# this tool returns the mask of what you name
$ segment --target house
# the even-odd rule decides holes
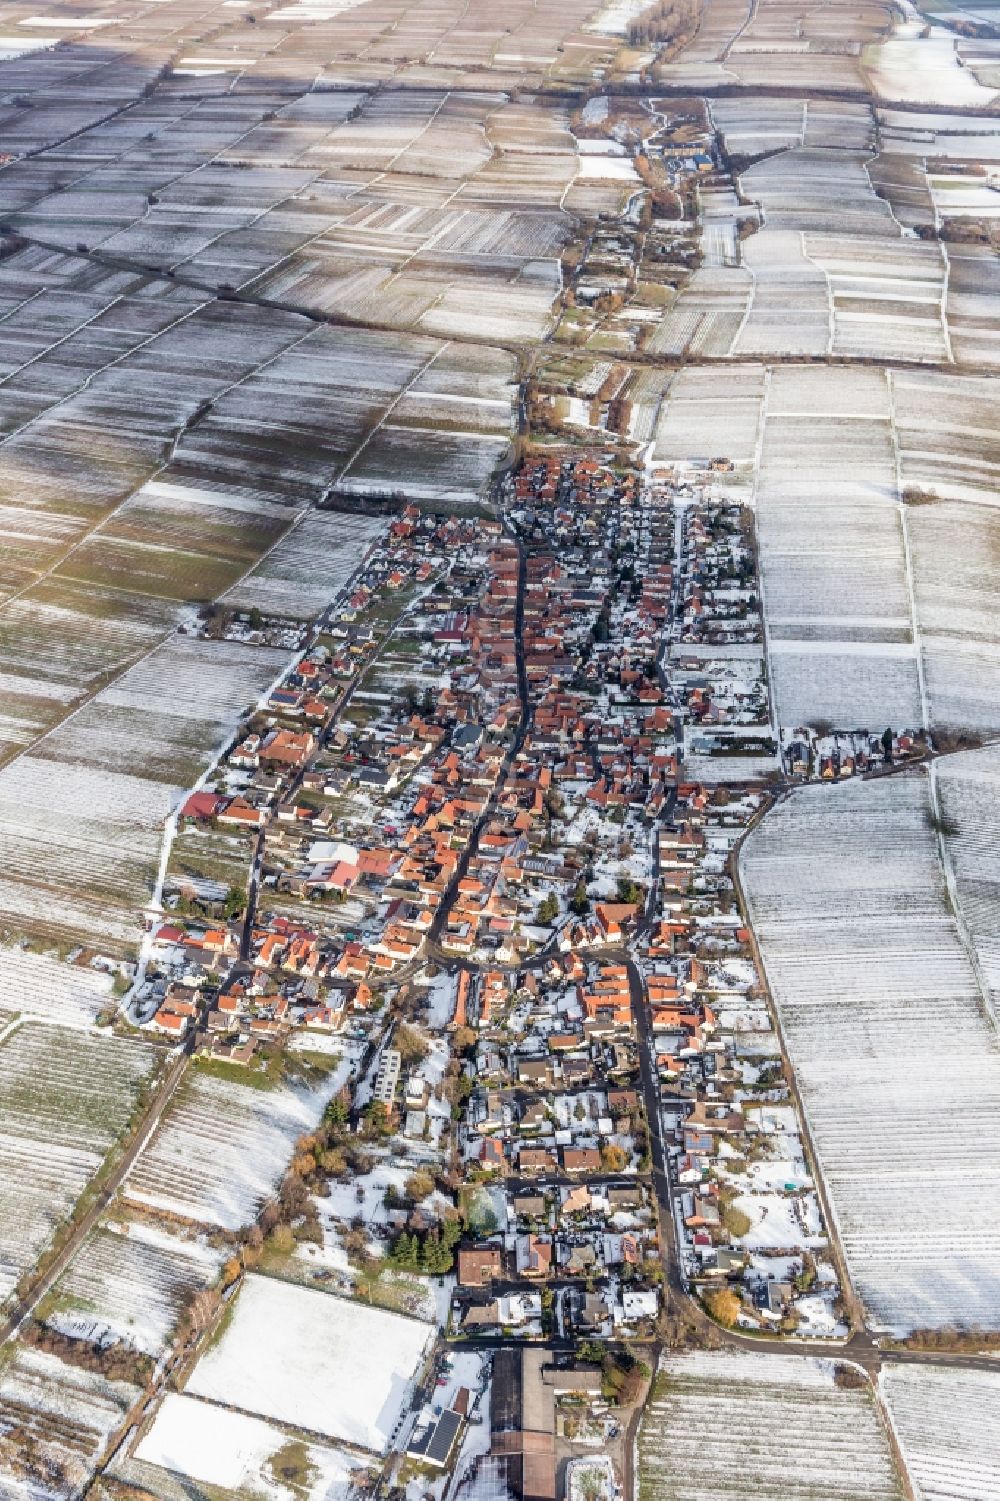
[[[500,1249],[495,1247],[462,1247],[458,1253],[458,1284],[462,1287],[483,1287],[503,1275],[502,1255]]]
[[[760,1299],[760,1305],[767,1314],[779,1317],[783,1316],[794,1299],[794,1288],[791,1283],[769,1278],[765,1284]]]
[[[189,1022],[189,1018],[163,1006],[157,1012],[149,1024],[150,1029],[177,1039],[183,1038],[187,1033]]]
[[[536,1235],[532,1234],[517,1238],[517,1266],[520,1274],[530,1279],[545,1279],[550,1273],[552,1268],[553,1246],[551,1242]]]
[[[415,1428],[406,1450],[406,1456],[439,1469],[445,1469],[449,1463],[461,1430],[463,1421],[462,1415],[449,1408],[436,1417],[432,1416],[427,1426]]]
[[[506,1161],[502,1142],[493,1137],[488,1136],[481,1139],[478,1156],[480,1166],[487,1171],[502,1171],[506,1165]]]
[[[520,1194],[514,1196],[512,1200],[512,1206],[516,1217],[529,1220],[545,1218],[547,1210],[546,1198],[541,1194]]]
[[[303,767],[316,748],[316,739],[309,731],[297,732],[285,729],[276,729],[268,734],[261,744],[259,756],[261,762],[266,765],[274,765],[294,770]]]
[[[656,1289],[638,1290],[623,1289],[622,1294],[620,1323],[632,1324],[647,1320],[656,1320],[659,1312],[659,1299]]]
[[[401,1054],[397,1049],[389,1048],[384,1051],[378,1065],[373,1088],[373,1099],[388,1107],[392,1105],[398,1084],[401,1070]]]
[[[217,794],[206,792],[197,792],[190,795],[182,807],[180,817],[196,821],[204,821],[211,820],[225,806],[227,799]]]
[[[560,1216],[589,1213],[592,1206],[591,1191],[586,1185],[582,1184],[566,1190],[560,1208]]]
[[[240,797],[235,797],[222,809],[216,815],[220,823],[257,828],[262,827],[266,819],[265,809],[255,807]]]
[[[568,1173],[590,1173],[599,1172],[601,1167],[601,1159],[600,1152],[595,1148],[577,1148],[563,1147],[562,1152],[562,1163],[564,1170]]]
[[[539,1148],[522,1148],[517,1156],[518,1167],[521,1172],[533,1174],[554,1172],[558,1166],[556,1160],[551,1151]]]
[[[581,1244],[570,1246],[561,1257],[562,1265],[567,1275],[580,1276],[588,1275],[594,1270],[597,1260],[597,1253],[592,1243],[585,1242]]]
[[[486,1330],[491,1330],[500,1326],[501,1318],[501,1307],[499,1299],[492,1299],[483,1303],[474,1303],[466,1306],[461,1318],[461,1327],[472,1332]]]
[[[548,1112],[545,1103],[541,1100],[535,1100],[527,1102],[523,1109],[518,1124],[521,1134],[535,1133],[544,1129],[548,1119]]]
[[[604,1295],[587,1291],[577,1295],[574,1307],[574,1321],[580,1333],[607,1334],[611,1332],[611,1311]]]

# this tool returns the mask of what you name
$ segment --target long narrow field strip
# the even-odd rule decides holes
[[[941,841],[954,893],[969,938],[975,948],[981,977],[986,987],[995,1018],[1000,1015],[1000,747],[988,747],[939,759],[934,770],[940,818]]]
[[[110,1339],[156,1357],[164,1352],[180,1315],[192,1296],[213,1283],[224,1258],[224,1251],[198,1239],[181,1237],[138,1221],[126,1226],[112,1225],[92,1231],[56,1285],[52,1304],[45,1321],[52,1327],[73,1337],[103,1343]]]
[[[963,1326],[1000,1327],[1000,1140],[992,1126],[1000,1106],[1000,1045],[949,903],[926,775],[919,772],[847,785],[799,789],[777,805],[744,845],[741,867],[750,909],[849,1267],[875,1326],[901,1330]],[[971,1171],[968,1141],[977,1143]]]
[[[151,1045],[26,1021],[0,1045],[0,1299],[6,1298],[68,1213],[131,1116],[143,1085],[153,1072],[156,1053]]]
[[[881,1385],[916,1501],[995,1501],[1000,1464],[1000,1372],[891,1365],[881,1375]]]
[[[340,591],[360,563],[373,540],[382,533],[389,522],[379,517],[325,510],[309,512],[300,525],[286,535],[266,558],[239,584],[222,596],[221,604],[243,610],[256,609],[285,617],[307,619],[317,616]]]
[[[90,968],[65,964],[49,955],[38,954],[18,947],[0,947],[0,1013],[34,1018],[65,1025],[86,1027],[93,1023],[108,1004],[112,993],[112,976]]]
[[[16,1346],[0,1369],[0,1409],[6,1430],[15,1429],[24,1435],[22,1443],[9,1454],[0,1452],[0,1492],[11,1501],[48,1501],[82,1494],[93,1473],[95,1463],[109,1436],[121,1426],[128,1412],[140,1395],[139,1389],[68,1364],[51,1355]],[[35,1459],[30,1472],[26,1475],[22,1457],[28,1451]]]
[[[274,1191],[291,1157],[296,1139],[315,1125],[329,1096],[326,1090],[309,1091],[292,1087],[261,1089],[194,1072],[188,1076],[150,1143],[138,1158],[123,1186],[127,1200],[197,1223],[235,1231],[252,1221],[264,1200]]]
[[[750,1494],[761,1501],[901,1501],[903,1494],[870,1390],[837,1388],[832,1362],[787,1356],[729,1353],[696,1353],[663,1360],[638,1433],[638,1501],[744,1501]]]

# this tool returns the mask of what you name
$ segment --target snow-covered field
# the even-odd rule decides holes
[[[283,1176],[298,1137],[313,1128],[337,1083],[333,1075],[316,1091],[284,1085],[265,1090],[192,1071],[157,1130],[128,1175],[123,1191],[128,1200],[173,1214],[191,1222],[235,1230],[249,1223]]]
[[[92,1023],[108,1003],[113,988],[110,975],[91,969],[65,964],[52,957],[13,947],[1,947],[0,952],[0,1013],[23,1014],[66,1025],[86,1026]]]
[[[362,1464],[356,1457],[321,1444],[305,1444],[302,1459],[309,1472],[305,1491],[298,1474],[294,1486],[281,1483],[276,1472],[281,1465],[281,1451],[292,1443],[282,1430],[261,1419],[222,1408],[187,1395],[168,1393],[151,1427],[133,1452],[140,1465],[156,1466],[189,1480],[239,1494],[250,1494],[271,1501],[283,1501],[293,1495],[300,1501],[337,1501],[348,1496],[353,1476]],[[137,1482],[143,1478],[138,1472],[134,1477]]]
[[[956,54],[956,38],[951,31],[942,26],[933,26],[927,35],[923,34],[923,18],[914,10],[910,20],[898,27],[896,33],[875,50],[873,62],[867,69],[873,87],[884,98],[897,101],[985,108],[996,98],[995,91],[980,84],[970,70],[962,66]]]
[[[966,930],[976,950],[981,976],[988,989],[994,1016],[1000,1016],[1000,748],[986,747],[980,750],[946,757],[935,763],[934,776],[941,818],[943,848]]]
[[[243,610],[255,608],[282,616],[307,619],[319,613],[330,603],[357,567],[372,541],[386,528],[384,518],[329,511],[309,511],[246,578],[223,596],[222,604]]]
[[[14,1450],[15,1463],[30,1447],[35,1461],[27,1474],[22,1463],[14,1470],[6,1453],[0,1448],[0,1493],[6,1501],[49,1501],[53,1498],[74,1498],[82,1495],[108,1437],[117,1430],[141,1392],[123,1383],[110,1381],[44,1353],[18,1346],[0,1369],[0,1420],[4,1433],[15,1427],[25,1435],[22,1445]]]
[[[659,408],[654,464],[694,464],[693,480],[711,457],[728,457],[735,468],[711,485],[755,499],[772,690],[779,724],[791,726],[824,720],[844,729],[914,728],[924,724],[990,734],[1000,728],[1000,586],[990,560],[1000,547],[997,381],[938,370],[884,370],[873,367],[743,364],[680,371]],[[901,265],[894,243],[880,242],[850,256],[839,238],[828,234],[812,237],[813,248],[838,286],[857,278],[873,286],[890,273],[930,298],[934,264]]]
[[[223,1251],[200,1240],[188,1238],[140,1222],[124,1225],[113,1223],[91,1232],[54,1288],[54,1305],[45,1322],[70,1336],[100,1342],[109,1338],[129,1344],[132,1348],[158,1357],[166,1348],[179,1317],[191,1296],[213,1283],[224,1258]]]
[[[881,1388],[912,1485],[915,1501],[996,1501],[1000,1471],[1000,1372],[927,1366],[889,1365],[881,1372]]]
[[[27,1021],[11,1033],[0,1047],[0,1298],[5,1298],[63,1220],[127,1122],[141,1086],[153,1070],[156,1053],[148,1044]]]
[[[266,1418],[291,1423],[317,1434],[379,1453],[385,1452],[408,1398],[412,1383],[435,1331],[432,1325],[271,1278],[250,1275],[242,1285],[231,1321],[219,1342],[201,1359],[188,1382],[187,1391]]]
[[[232,732],[242,712],[274,678],[288,658],[282,651],[176,636],[161,645],[49,735],[42,747],[19,758],[0,772],[0,921],[13,930],[60,942],[80,941],[122,951],[138,943],[141,911],[152,893],[165,821],[177,801]]]
[[[754,924],[851,1274],[876,1326],[899,1329],[956,1325],[1000,1327],[1000,1142],[991,1124],[1000,1108],[1000,1046],[948,902],[924,772],[880,780],[798,790],[777,805],[744,845],[741,867]]]
[[[744,1501],[751,1496],[773,1501],[900,1501],[902,1493],[870,1390],[837,1388],[832,1362],[790,1356],[705,1352],[662,1360],[654,1396],[648,1406],[638,1435],[638,1501]]]

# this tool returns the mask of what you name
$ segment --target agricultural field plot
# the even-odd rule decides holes
[[[425,500],[468,503],[482,495],[509,447],[509,439],[477,434],[455,434],[399,427],[387,423],[337,483],[337,493],[344,496],[400,497],[407,494]]]
[[[928,187],[936,210],[942,221],[957,219],[974,219],[979,222],[995,220],[1000,212],[1000,197],[992,186],[986,167],[978,163],[979,171],[965,169],[965,163],[955,166],[949,165],[942,170],[928,171],[927,176]]]
[[[277,542],[291,521],[287,507],[256,495],[155,480],[143,486],[94,531],[56,571],[56,578],[71,578],[103,590],[107,586],[140,590],[147,595],[180,601],[213,599]]]
[[[193,1483],[210,1486],[213,1497],[261,1496],[266,1501],[283,1501],[289,1494],[288,1481],[278,1479],[287,1471],[294,1476],[295,1493],[305,1501],[349,1501],[352,1486],[367,1468],[357,1455],[322,1444],[294,1441],[280,1428],[261,1419],[230,1411],[185,1394],[167,1393],[150,1429],[141,1439],[130,1458],[116,1459],[111,1471],[116,1478],[164,1501],[188,1501]]]
[[[944,372],[929,373],[894,371],[889,378],[898,443],[901,485],[918,505],[922,496],[994,506],[1000,467],[1000,421],[996,416],[997,382],[954,376]]]
[[[436,1332],[434,1325],[271,1278],[250,1275],[243,1281],[231,1320],[220,1341],[200,1359],[185,1387],[189,1395],[209,1398],[255,1416],[291,1423],[329,1439],[344,1441],[379,1455],[386,1450],[421,1364]],[[351,1380],[344,1381],[343,1351],[351,1351]]]
[[[959,61],[956,36],[944,27],[933,25],[925,35],[922,17],[900,22],[891,37],[865,54],[864,71],[871,87],[881,99],[930,105],[988,108],[996,98],[996,90],[980,83],[973,72]]]
[[[475,299],[481,294],[489,304],[513,303],[517,317],[496,336],[507,343],[538,337],[546,327],[559,280],[555,257],[570,233],[571,221],[564,215],[544,216],[518,212],[522,204],[529,210],[536,194],[525,193],[508,171],[496,188],[510,197],[510,206],[489,208],[454,197],[458,186],[444,178],[422,213],[400,189],[395,203],[373,198],[364,211],[372,231],[363,224],[313,239],[251,285],[253,294],[379,326],[444,333],[454,331],[454,319],[469,306],[474,318],[460,330],[467,336],[489,337],[498,327],[476,314]],[[541,189],[553,211],[573,177],[577,158],[568,155],[558,179]],[[392,235],[393,218],[408,229]],[[488,194],[492,187],[483,183],[476,191]]]
[[[1000,550],[1000,510],[994,507],[942,501],[907,507],[916,604],[930,717],[932,724],[954,730],[993,735],[1000,726],[1000,587],[996,565]]]
[[[120,954],[138,940],[139,914],[151,894],[163,824],[171,810],[176,788],[129,773],[31,755],[22,757],[0,772],[0,928],[15,936],[23,934],[59,947],[88,941]]]
[[[42,750],[25,755],[0,771],[0,847],[4,868],[0,883],[0,925],[15,936],[22,933],[62,945],[98,941],[118,954],[138,942],[141,910],[152,896],[164,825],[183,790],[195,782],[210,758],[228,738],[248,705],[254,703],[287,661],[287,652],[176,636],[161,645],[49,735]]]
[[[194,1296],[215,1281],[225,1253],[202,1242],[137,1221],[129,1224],[111,1223],[91,1231],[44,1305],[44,1323],[69,1337],[100,1343],[123,1343],[134,1350],[159,1358],[165,1351],[181,1314]]]
[[[720,257],[715,252],[718,227],[707,211],[703,229],[708,264],[694,273],[649,339],[649,351],[676,356],[686,352],[723,359],[730,355],[839,355],[860,361],[895,360],[912,362],[992,364],[997,357],[996,312],[1000,305],[1000,278],[983,246],[956,245],[954,285],[949,247],[904,236],[892,208],[897,201],[907,224],[934,225],[936,209],[924,172],[914,164],[880,160],[864,148],[862,134],[871,128],[870,110],[848,105],[847,140],[858,140],[858,150],[837,142],[835,114],[810,136],[807,107],[780,103],[774,125],[780,144],[768,146],[767,119],[751,117],[746,146],[773,153],[745,168],[738,178],[742,198],[759,206],[761,225]],[[785,145],[783,139],[794,118],[805,142],[829,129],[832,146]],[[735,105],[714,103],[712,115],[728,143],[726,119],[739,120]]]
[[[764,99],[758,100],[728,99],[714,99],[708,102],[709,116],[727,153],[732,157],[750,157],[803,145],[807,126],[809,105],[807,100]]]
[[[989,734],[1000,724],[1000,668],[995,559],[1000,547],[1000,514],[993,503],[1000,466],[1000,426],[997,421],[995,382],[933,374],[894,372],[890,376],[903,492],[910,543],[914,592],[932,723]]]
[[[787,726],[823,726],[880,733],[878,726],[885,724],[919,728],[922,722],[921,702],[916,649],[913,643],[840,638],[831,640],[774,639],[769,648],[771,679],[780,723]]]
[[[727,1352],[676,1356],[661,1361],[652,1398],[644,1414],[638,1441],[638,1501],[740,1501],[750,1493],[769,1501],[899,1501],[904,1495],[870,1389],[849,1389],[837,1386],[833,1362],[788,1356]]]
[[[316,1125],[336,1081],[331,1078],[326,1087],[311,1090],[297,1085],[262,1087],[213,1076],[196,1068],[185,1080],[158,1129],[133,1166],[122,1190],[127,1201],[197,1224],[235,1230],[251,1223],[264,1200],[275,1190],[291,1158],[296,1139]]]
[[[723,371],[686,369],[679,372],[660,408],[655,437],[654,462],[658,464],[705,464],[714,457],[728,459],[748,476],[755,459],[766,383],[766,371],[762,365],[744,365]]]
[[[17,947],[2,947],[0,951],[0,1013],[7,1017],[22,1015],[70,1026],[90,1026],[108,1006],[112,991],[112,976],[96,970],[62,963],[49,955],[39,954]]]
[[[975,948],[981,978],[985,984],[994,1017],[1000,1016],[1000,843],[997,836],[1000,819],[1000,749],[987,747],[946,757],[936,761],[933,772],[940,816],[942,851],[966,932]]]
[[[827,353],[831,339],[832,324],[828,278],[807,252],[804,235],[794,231],[763,229],[743,243],[743,263],[752,275],[752,293],[745,317],[732,342],[731,353],[740,355],[769,354],[777,350],[796,355],[821,355]]]
[[[201,486],[207,477],[242,494],[249,489],[291,506],[317,500],[325,493],[339,465],[346,460],[399,394],[440,347],[434,340],[393,336],[375,332],[313,327],[298,319],[300,336],[294,346],[229,390],[203,419],[189,428],[178,442],[169,474]]]
[[[888,389],[881,372],[792,366],[758,371],[753,381],[767,401],[755,483],[759,544],[772,676],[779,722],[791,725],[824,718],[861,727],[890,713],[899,724],[919,725],[921,712],[896,486]],[[682,375],[672,389],[660,429],[677,424],[678,444],[671,454],[697,458],[702,440],[678,401],[685,388]],[[745,367],[716,376],[715,412],[720,413],[735,402],[742,406],[748,374]],[[752,464],[758,435],[747,417],[737,425],[746,436],[739,459]]]
[[[657,67],[656,77],[666,83],[692,87],[739,83],[749,86],[857,91],[862,84],[858,56],[861,46],[888,30],[888,14],[880,7],[810,6],[806,0],[771,0],[755,8],[724,1],[708,6],[705,20],[692,43],[682,49],[677,58]]]
[[[997,598],[991,561],[1000,545],[994,496],[1000,469],[1000,439],[992,381],[943,372],[745,365],[679,373],[659,406],[654,463],[705,466],[712,458],[728,458],[737,467],[724,483],[754,490],[771,672],[779,722],[789,726],[824,720],[842,728],[917,727],[923,724],[988,733],[1000,725]]]
[[[821,268],[829,283],[833,317],[832,353],[858,357],[949,362],[952,357],[944,315],[946,267],[940,246],[867,234],[862,241],[848,237],[809,234],[804,237],[804,251]]]
[[[973,145],[976,151],[991,151],[997,132],[997,117],[990,113],[953,112],[945,108],[918,110],[878,106],[876,112],[880,128],[879,135],[883,151],[896,151],[939,160],[948,158],[952,150],[960,160]]]
[[[894,232],[888,205],[874,194],[866,170],[868,154],[863,150],[799,148],[789,150],[749,166],[739,177],[744,194],[761,204],[768,228],[848,235],[886,235]]]
[[[152,340],[191,315],[201,299],[193,291],[169,286],[156,300],[143,295],[142,277],[129,278],[139,284],[133,288],[106,284],[61,286],[58,279],[50,289],[39,276],[32,289],[25,252],[16,252],[0,264],[0,370],[4,382],[0,396],[0,432],[5,438],[38,420],[59,403],[74,396]],[[19,544],[27,566],[33,561],[30,551],[31,535],[19,539],[16,533],[4,539],[15,562]],[[82,271],[87,263],[77,260],[69,263]]]
[[[189,887],[195,890],[242,889],[246,887],[252,855],[252,844],[246,836],[182,822],[171,843],[166,884],[168,890]]]
[[[79,380],[90,384],[4,443],[0,455],[0,514],[9,544],[0,567],[0,678],[6,691],[0,723],[0,755],[6,760],[45,733],[83,699],[154,645],[179,622],[181,601],[209,598],[234,582],[279,535],[291,518],[285,509],[253,495],[225,495],[210,481],[186,488],[164,482],[141,488],[184,425],[203,414],[203,406],[302,335],[309,326],[288,315],[224,309],[171,314],[161,332],[144,315],[145,303],[124,300],[112,310],[126,330],[134,327],[152,336],[102,375],[83,368]],[[294,493],[299,504],[310,497],[300,489]]]
[[[240,610],[257,609],[264,613],[295,619],[312,619],[331,603],[355,572],[375,538],[385,530],[387,522],[382,518],[345,511],[307,511],[300,524],[290,530],[246,577],[219,599],[222,605]]]
[[[163,601],[150,599],[122,590],[100,590],[92,586],[48,580],[18,599],[0,607],[0,682],[5,690],[0,723],[0,759],[6,761],[67,715],[83,699],[147,652],[178,622],[175,607]]]
[[[824,147],[847,151],[864,150],[870,146],[874,135],[873,113],[868,105],[845,101],[765,99],[713,100],[710,105],[711,118],[723,137],[726,149],[732,156],[749,156],[799,146]]]
[[[287,650],[176,635],[167,640],[98,695],[67,723],[52,733],[45,743],[45,760],[125,771],[132,766],[145,778],[170,784],[172,797],[194,782],[212,757],[231,736],[245,710],[256,702],[289,661]]]
[[[626,398],[629,409],[628,435],[635,441],[647,444],[653,441],[658,415],[666,395],[672,384],[673,377],[670,372],[646,368],[640,368],[631,373],[626,391]]]
[[[157,1052],[146,1044],[28,1021],[9,1034],[0,1046],[0,1299],[8,1297],[21,1275],[33,1264],[57,1226],[63,1221],[125,1127],[154,1068]]]
[[[432,355],[409,383],[339,477],[336,491],[343,495],[412,495],[429,499],[472,501],[485,492],[495,469],[510,445],[515,366],[504,351],[446,345]]]
[[[1000,1149],[988,1125],[1000,1104],[1000,1043],[947,897],[926,774],[917,772],[881,780],[798,790],[774,809],[745,844],[740,866],[755,929],[850,1273],[875,1327],[900,1331],[917,1328],[1000,1327]],[[974,1182],[968,1176],[968,1140],[977,1141]],[[948,1127],[961,1117],[961,1132]]]
[[[881,722],[917,727],[925,720],[912,618],[916,615],[931,723],[989,731],[998,721],[994,583],[989,562],[998,543],[992,498],[999,458],[992,383],[947,374],[838,368],[744,367],[716,372],[681,371],[660,408],[655,462],[703,465],[720,454],[737,464],[733,482],[747,484],[756,457],[763,393],[767,398],[755,483],[759,542],[771,664],[779,721],[790,725],[825,719],[847,728],[877,728]]]
[[[6,93],[22,102],[10,110],[9,139],[11,152],[35,151],[91,129],[103,150],[90,143],[83,161],[113,157],[123,144],[139,144],[159,120],[142,93],[172,64],[171,88],[160,90],[172,106],[188,154],[208,161],[232,141],[231,119],[242,113],[247,136],[253,135],[264,112],[254,112],[255,95],[272,95],[275,117],[264,121],[263,131],[282,119],[287,155],[293,160],[316,143],[312,112],[305,109],[286,120],[277,112],[302,90],[302,78],[318,78],[324,90],[371,87],[396,78],[435,88],[537,86],[547,77],[579,86],[610,61],[619,44],[616,36],[581,29],[595,14],[594,0],[548,1],[528,10],[507,6],[469,23],[460,0],[450,0],[429,12],[416,1],[390,9],[356,3],[328,5],[282,4],[268,8],[257,31],[249,32],[239,12],[177,17],[176,9],[139,18],[109,12],[98,20],[67,16],[61,26],[39,25],[38,7],[24,11],[25,28],[14,50],[32,55],[0,61],[0,77]],[[205,101],[200,120],[188,122],[192,95]],[[143,39],[142,57],[123,42],[138,35]],[[319,118],[328,129],[329,107],[320,106]],[[59,51],[38,51],[65,37]],[[151,159],[164,147],[154,140]],[[19,32],[12,16],[7,29]],[[261,151],[259,137],[250,149]]]
[[[705,0],[700,9],[698,26],[692,39],[669,64],[659,64],[655,69],[655,78],[669,84],[686,84],[693,89],[719,82],[724,76],[732,82],[732,75],[724,73],[719,63],[727,48],[748,20],[752,9],[748,0]]]
[[[701,268],[696,271],[681,291],[675,303],[657,323],[645,345],[647,352],[669,357],[677,357],[687,353],[724,358],[738,342],[755,289],[753,277],[747,266]]]
[[[49,486],[55,488],[59,457],[65,466],[78,448],[94,463],[127,465],[130,473],[141,463],[151,469],[169,460],[174,442],[187,427],[197,428],[216,401],[310,332],[310,325],[293,313],[204,300],[200,306],[103,371],[4,445],[2,471],[24,453],[29,464],[37,448],[36,467],[50,466]],[[136,487],[133,482],[116,494],[115,505]]]
[[[912,12],[905,17],[882,5],[812,6],[805,0],[768,0],[750,11],[729,2],[710,6],[694,40],[673,59],[657,67],[656,78],[674,85],[685,84],[692,89],[725,83],[760,88],[842,91],[853,94],[870,88],[883,100],[986,109],[995,96],[996,58],[988,43],[961,40],[942,26],[932,26],[925,35],[923,18]]]
[[[994,35],[981,37],[969,36],[960,36],[957,43],[957,52],[961,65],[970,72],[983,87],[996,91],[1000,86],[1000,49],[994,28]],[[984,20],[992,26],[995,22],[995,16],[990,16],[990,5],[985,5],[976,20]]]
[[[554,261],[575,227],[562,202],[582,166],[562,105],[532,110],[495,91],[453,91],[445,84],[440,91],[310,94],[290,102],[263,94],[212,113],[215,132],[206,143],[199,105],[185,121],[163,117],[149,121],[177,153],[190,137],[194,158],[185,174],[154,156],[144,138],[114,167],[123,188],[129,161],[146,182],[148,196],[119,191],[111,196],[108,226],[84,217],[107,200],[108,183],[100,171],[32,204],[16,204],[13,228],[57,237],[69,248],[88,235],[104,252],[144,268],[177,268],[207,290],[228,291],[235,287],[290,305],[388,326],[449,332],[456,318],[471,315],[465,334],[489,333],[475,302],[480,295],[495,306],[516,300],[521,311],[503,332],[509,340],[536,337],[544,327],[558,280]],[[98,147],[109,126],[86,138]],[[113,217],[116,213],[135,217],[129,227]]]
[[[51,1355],[14,1345],[0,1369],[0,1411],[5,1431],[10,1428],[20,1436],[12,1446],[0,1439],[0,1488],[11,1501],[68,1501],[82,1494],[110,1437],[119,1429],[141,1393],[138,1388],[121,1381],[114,1381],[63,1362]]]
[[[880,1378],[881,1389],[912,1486],[915,1501],[993,1501],[1000,1464],[1000,1373],[929,1366],[913,1367],[889,1365]]]

